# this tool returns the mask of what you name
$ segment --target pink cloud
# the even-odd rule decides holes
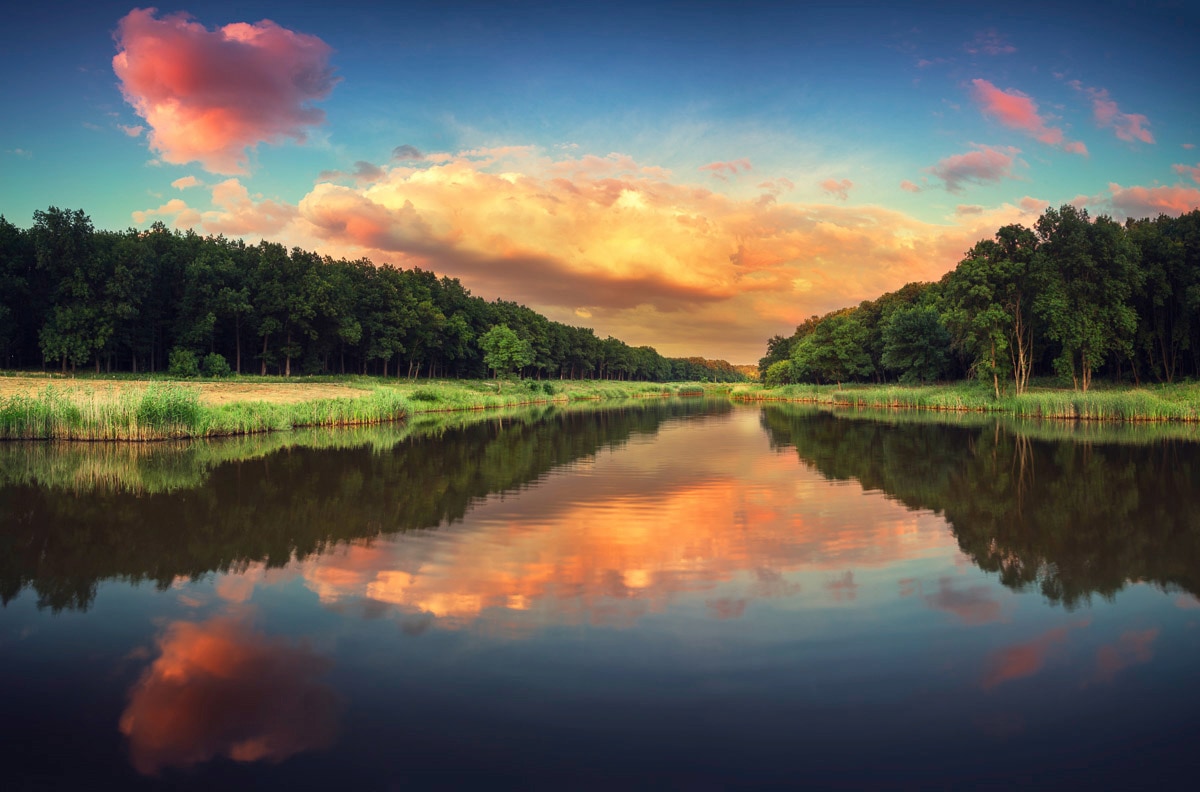
[[[819,186],[827,193],[843,201],[847,200],[849,191],[853,186],[853,182],[848,179],[844,179],[838,180],[830,178],[821,182]]]
[[[146,128],[142,125],[133,126],[129,125],[118,125],[118,128],[125,134],[130,137],[139,137]]]
[[[1086,146],[1078,142],[1064,142],[1064,134],[1060,128],[1049,126],[1046,119],[1038,113],[1038,105],[1028,96],[1014,89],[1005,91],[982,79],[972,80],[973,97],[985,115],[994,118],[1003,125],[1023,132],[1043,143],[1062,147],[1070,153],[1087,154]]]
[[[1200,208],[1200,189],[1180,186],[1164,186],[1152,187],[1132,186],[1127,188],[1110,182],[1108,196],[1095,196],[1091,199],[1098,204],[1108,203],[1111,207],[1113,215],[1119,219],[1149,217],[1165,214],[1175,216]]]
[[[196,161],[212,173],[245,174],[248,148],[289,138],[303,143],[307,128],[323,122],[325,113],[310,104],[328,96],[336,81],[328,64],[331,48],[315,36],[296,33],[267,20],[252,24],[234,23],[211,31],[182,13],[156,18],[156,9],[135,9],[120,20],[115,38],[119,49],[112,62],[126,100],[150,127],[149,144],[166,162],[179,164]]]
[[[699,167],[698,169],[704,171],[710,171],[713,176],[722,180],[726,180],[726,174],[731,176],[741,172],[747,172],[753,169],[749,160],[745,158],[738,159],[726,162],[720,161],[710,163]]]
[[[1106,89],[1102,89],[1084,86],[1076,79],[1068,84],[1073,88],[1086,94],[1091,99],[1094,118],[1098,126],[1106,128],[1111,127],[1118,138],[1127,141],[1138,140],[1145,143],[1154,144],[1155,140],[1151,132],[1146,128],[1149,124],[1148,118],[1141,114],[1130,114],[1121,111]]]
[[[922,189],[920,186],[909,180],[903,180],[900,184],[901,189],[911,193],[919,193]]]
[[[293,205],[260,198],[252,199],[247,189],[234,177],[214,186],[212,190],[212,202],[215,210],[203,213],[203,229],[210,234],[223,234],[229,236],[259,235],[269,237],[279,233],[299,212]]]
[[[974,183],[997,182],[1007,178],[1013,178],[1012,171],[1015,155],[1019,150],[1010,147],[1001,149],[978,145],[977,150],[945,158],[926,170],[942,180],[949,192],[956,193],[960,191],[964,183]]]
[[[1181,175],[1187,175],[1191,177],[1193,181],[1200,183],[1200,163],[1196,166],[1190,166],[1182,164],[1176,164],[1171,167],[1175,172]]]
[[[1195,148],[1195,144],[1191,143],[1184,143],[1180,146],[1185,149],[1190,150]]]
[[[1072,630],[1087,626],[1087,621],[1049,630],[1028,641],[1005,648],[991,655],[982,682],[982,687],[986,690],[1006,682],[1035,675],[1041,671],[1050,655],[1057,646],[1063,644]]]

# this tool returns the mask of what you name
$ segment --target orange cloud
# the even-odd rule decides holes
[[[991,656],[982,683],[983,689],[989,689],[1006,682],[1035,675],[1044,667],[1048,653],[1055,647],[1063,643],[1071,630],[1084,625],[1070,625],[1050,630],[1029,641],[1006,648]]]
[[[790,330],[807,316],[860,302],[915,280],[935,280],[958,263],[963,251],[1007,222],[1033,222],[1023,206],[1003,205],[936,224],[877,206],[786,202],[783,194],[793,186],[787,179],[766,180],[761,194],[742,200],[694,184],[680,183],[621,154],[554,161],[527,146],[449,154],[429,154],[419,163],[403,161],[382,167],[383,176],[370,184],[319,183],[295,206],[253,197],[235,179],[213,188],[213,209],[187,215],[206,231],[274,239],[329,254],[427,268],[462,281],[476,294],[520,301],[556,320],[575,324],[584,310],[600,335],[613,334],[634,345],[650,344],[666,355],[702,354],[741,362],[758,360],[767,337]],[[967,179],[969,168],[946,172],[952,178]],[[160,207],[135,216],[140,224]]]
[[[211,31],[182,13],[156,18],[156,9],[135,9],[119,21],[116,36],[118,51],[112,62],[126,100],[150,127],[149,144],[166,162],[179,164],[196,161],[212,173],[245,174],[248,148],[289,138],[303,143],[307,128],[324,121],[324,113],[310,104],[328,96],[336,81],[328,64],[331,49],[316,36],[295,33],[267,20],[252,24],[234,23]]]
[[[201,186],[201,182],[194,176],[191,175],[182,177],[171,182],[171,186],[179,190],[187,189],[192,187]]]
[[[186,202],[181,199],[175,198],[156,208],[132,212],[132,217],[135,223],[141,225],[151,221],[154,217],[163,218],[168,218],[173,226],[180,229],[194,227],[200,224],[202,219],[201,214],[188,206]]]
[[[331,664],[308,649],[255,632],[245,620],[220,616],[202,623],[179,621],[171,623],[158,641],[160,654],[131,690],[129,703],[119,721],[120,732],[128,738],[133,766],[142,774],[155,775],[164,767],[188,767],[222,756],[241,762],[264,761],[279,762],[299,752],[329,747],[335,737],[338,702],[332,690],[318,681]]]
[[[946,157],[926,170],[943,181],[947,191],[954,193],[960,192],[964,183],[976,183],[995,182],[1013,178],[1012,169],[1018,149],[1009,147],[1003,149],[986,146],[977,146],[975,151]]]
[[[793,455],[724,457],[685,472],[664,462],[690,452],[692,440],[663,431],[652,446],[629,445],[618,458],[601,456],[591,464],[601,478],[610,464],[645,472],[634,487],[584,497],[569,481],[552,478],[521,494],[519,511],[497,497],[479,505],[456,528],[403,536],[392,542],[355,545],[329,555],[315,556],[301,563],[305,582],[328,605],[347,608],[351,602],[386,604],[404,624],[421,615],[448,629],[484,621],[519,633],[536,625],[592,623],[629,624],[686,596],[703,602],[714,619],[737,618],[756,600],[800,596],[807,590],[845,600],[861,595],[857,572],[940,551],[950,554],[956,546],[941,517],[912,515],[881,496],[863,496],[861,487],[824,488],[820,502],[804,496],[823,479],[816,473],[799,469]],[[714,447],[742,448],[724,438],[757,427],[758,415],[745,412],[735,420],[703,426]],[[748,489],[730,469],[772,484]],[[805,575],[813,585],[801,586]]]
[[[710,163],[697,168],[702,171],[709,171],[715,177],[722,180],[727,180],[727,176],[733,176],[741,172],[747,172],[753,169],[749,159],[743,158],[726,162],[719,161]]]
[[[1064,143],[1064,134],[1060,128],[1049,126],[1045,118],[1039,114],[1037,104],[1028,96],[1014,89],[1005,92],[986,80],[976,78],[972,83],[972,95],[984,114],[995,119],[1005,126],[1022,131],[1039,141],[1049,145],[1062,146],[1070,153],[1086,154],[1086,148],[1082,143],[1070,142]]]

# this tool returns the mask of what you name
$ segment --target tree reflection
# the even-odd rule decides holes
[[[1095,594],[1110,598],[1130,581],[1144,581],[1200,593],[1200,446],[1193,442],[1167,438],[1145,443],[1054,440],[1016,431],[1000,420],[978,420],[959,426],[923,421],[894,421],[787,406],[764,408],[761,421],[775,447],[794,447],[801,460],[832,480],[855,479],[868,489],[880,490],[909,507],[940,512],[950,523],[962,551],[980,568],[997,574],[1005,585],[1015,589],[1037,588],[1050,600],[1074,608]]]
[[[665,422],[730,411],[729,403],[698,400],[656,400],[611,409],[541,407],[497,417],[480,413],[475,423],[446,427],[437,424],[407,433],[400,441],[373,443],[359,431],[357,445],[340,448],[280,447],[266,452],[250,443],[241,458],[226,452],[219,462],[191,450],[205,475],[188,472],[177,457],[125,469],[122,486],[97,486],[74,492],[40,482],[111,481],[111,477],[78,474],[70,465],[95,465],[95,460],[77,445],[60,455],[44,448],[33,459],[43,470],[4,470],[0,501],[0,598],[5,604],[29,586],[37,593],[39,605],[57,610],[88,608],[101,580],[152,581],[164,589],[177,578],[235,571],[253,562],[276,568],[350,541],[455,522],[486,495],[522,488],[555,469],[627,442],[634,435],[655,433]],[[140,470],[174,469],[169,487],[136,486]],[[112,450],[96,446],[96,453],[112,455]]]

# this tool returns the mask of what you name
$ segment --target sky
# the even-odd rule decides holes
[[[1011,3],[971,8],[949,3],[543,3],[195,2],[152,8],[100,1],[14,5],[0,34],[0,214],[21,227],[47,206],[85,210],[97,228],[168,227],[303,247],[333,256],[428,269],[459,280],[477,296],[518,301],[552,318],[676,356],[698,355],[749,364],[763,355],[769,336],[790,333],[804,318],[870,299],[912,281],[938,280],[973,244],[1007,223],[1033,224],[1045,208],[1069,203],[1119,219],[1176,214],[1200,207],[1200,5],[1192,3]]]

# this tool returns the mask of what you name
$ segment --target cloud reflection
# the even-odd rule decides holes
[[[299,752],[328,747],[334,740],[339,702],[331,689],[319,681],[332,664],[304,645],[265,636],[243,618],[220,616],[204,622],[174,621],[157,641],[160,654],[131,690],[129,702],[119,721],[119,730],[128,738],[132,764],[141,774],[154,775],[168,767],[185,768],[222,756],[241,762],[265,761],[279,762]]]

